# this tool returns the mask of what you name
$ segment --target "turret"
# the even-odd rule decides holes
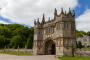
[[[39,19],[38,17],[37,24],[38,26],[40,24]]]
[[[48,20],[50,23],[50,16]]]
[[[68,16],[72,16],[72,12],[70,8],[69,7],[69,12],[67,14]]]
[[[36,20],[34,20],[34,25],[36,25]]]
[[[54,15],[57,16],[57,9],[55,7]]]
[[[62,17],[66,15],[66,13],[64,13],[63,8],[61,8],[61,12],[59,16],[61,16]]]
[[[40,23],[44,24],[45,22],[45,17],[43,13],[42,22]]]
[[[64,14],[63,8],[61,8],[61,14]]]
[[[54,20],[56,18],[57,14],[57,9],[55,7],[54,16]]]

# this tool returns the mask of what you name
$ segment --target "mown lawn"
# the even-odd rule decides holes
[[[90,48],[83,48],[80,50],[89,51],[90,51]]]
[[[59,57],[59,60],[90,60],[90,57],[84,57],[79,56],[75,57]]]
[[[19,52],[20,53],[16,52],[0,52],[0,54],[7,54],[12,55],[23,56],[31,56],[33,54],[29,53]]]

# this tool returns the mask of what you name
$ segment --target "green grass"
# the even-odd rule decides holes
[[[23,56],[31,56],[32,54],[31,53],[19,52],[20,53],[16,52],[0,52],[0,54],[7,54],[12,55]]]
[[[90,51],[90,48],[83,48],[80,50]]]
[[[59,57],[59,60],[90,60],[90,57],[84,57],[79,56],[75,57]]]

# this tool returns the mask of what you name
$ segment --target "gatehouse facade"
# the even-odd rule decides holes
[[[54,18],[52,19],[49,18],[48,21],[45,21],[45,17],[43,13],[42,23],[41,21],[40,23],[38,18],[38,20],[34,22],[34,39],[33,50],[33,54],[36,55],[50,55],[65,56],[73,56],[74,54],[75,46],[76,42],[75,29],[76,31],[75,26],[75,15],[74,11],[72,11],[69,9],[68,13],[64,12],[62,8],[61,11],[61,13],[59,14],[57,14],[57,9],[55,9],[54,16]]]

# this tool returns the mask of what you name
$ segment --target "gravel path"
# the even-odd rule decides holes
[[[20,56],[10,55],[4,54],[0,54],[0,60],[57,60],[55,56],[53,55],[48,55],[36,56]]]

